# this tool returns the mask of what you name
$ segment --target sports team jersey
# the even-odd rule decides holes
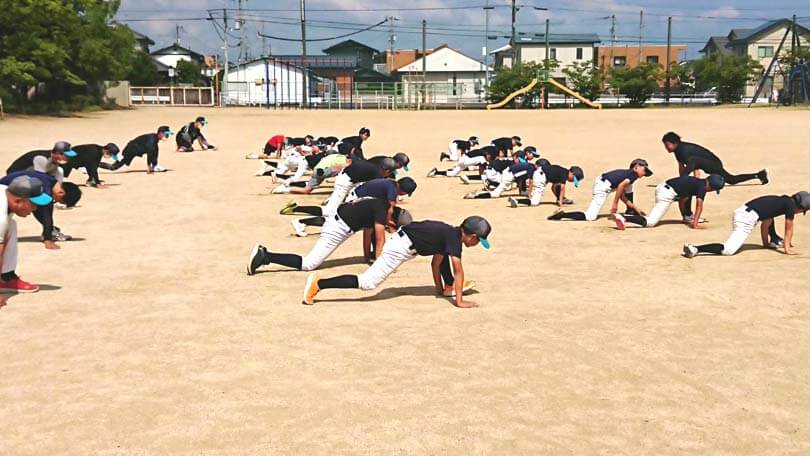
[[[680,142],[674,153],[677,161],[680,163],[685,164],[691,157],[702,158],[720,162],[720,158],[707,149],[699,145],[685,142]]]
[[[498,172],[502,172],[506,169],[510,167],[514,162],[510,159],[495,159],[490,163],[489,167]]]
[[[348,175],[353,183],[357,183],[370,181],[370,180],[382,177],[381,171],[380,167],[366,160],[357,160],[352,162],[352,164],[345,168],[343,172]]]
[[[471,158],[482,156],[486,156],[488,154],[493,156],[497,156],[498,150],[495,146],[486,146],[481,148],[472,150],[464,154]]]
[[[746,203],[746,206],[755,211],[759,216],[760,221],[778,217],[784,215],[786,219],[792,219],[795,217],[796,207],[795,201],[789,196],[785,195],[780,196],[772,195],[757,198]]]
[[[625,179],[629,179],[631,184],[637,180],[638,178],[637,174],[631,169],[618,169],[613,171],[602,174],[601,178],[606,181],[610,182],[612,189],[616,189]]]
[[[496,147],[500,151],[510,151],[513,147],[513,141],[511,137],[503,137],[492,140],[492,145]]]
[[[517,163],[510,166],[509,169],[513,176],[515,181],[520,182],[533,178],[533,174],[535,169],[534,165],[530,163]]]
[[[423,256],[442,255],[447,255],[461,258],[462,249],[461,232],[460,228],[449,225],[443,222],[435,221],[423,221],[421,222],[413,222],[401,228],[407,235],[413,243],[413,247],[419,255]]]
[[[382,199],[386,201],[395,201],[398,196],[398,189],[395,181],[387,178],[377,178],[364,183],[355,189],[355,193],[359,198],[369,197]]]
[[[562,166],[556,165],[551,165],[544,168],[543,171],[546,177],[546,182],[556,184],[565,184],[568,179],[568,170]]]
[[[705,199],[706,191],[706,180],[687,175],[674,178],[667,180],[666,184],[670,186],[676,193],[680,197],[696,197],[701,199]]]
[[[365,198],[342,204],[338,207],[337,214],[346,224],[351,230],[356,232],[366,228],[373,228],[376,223],[385,226],[387,222],[388,202],[375,198]]]
[[[470,150],[472,146],[470,142],[465,140],[455,140],[452,142],[456,145],[457,149],[463,153],[465,153]]]

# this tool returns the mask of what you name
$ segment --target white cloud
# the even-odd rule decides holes
[[[731,18],[738,18],[741,12],[732,6],[724,6],[706,12],[702,15],[714,17]]]

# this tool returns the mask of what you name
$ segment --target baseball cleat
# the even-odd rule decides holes
[[[617,214],[611,214],[611,218],[616,224],[618,230],[625,230],[625,221],[624,217],[620,214],[616,213]]]
[[[472,290],[475,289],[476,285],[475,281],[464,281],[462,289],[462,293],[463,295]],[[455,297],[456,295],[454,286],[450,285],[448,286],[446,285],[443,290],[443,297]]]
[[[466,199],[475,199],[477,192],[473,191],[466,194],[465,194],[463,198]]]
[[[458,176],[462,183],[466,184],[470,184],[470,179],[465,175],[460,175]]]
[[[318,286],[319,277],[317,273],[311,273],[307,278],[304,290],[303,299],[302,303],[306,305],[313,305],[315,297],[320,290]]]
[[[274,188],[271,193],[274,194],[280,194],[289,193],[289,187],[285,184],[281,184]]]
[[[511,208],[517,208],[518,206],[518,200],[513,197],[509,197],[508,200],[509,204]]]
[[[768,170],[767,168],[760,171],[757,176],[760,180],[762,185],[765,185],[769,183]]]
[[[560,210],[557,210],[551,215],[547,217],[547,220],[556,221],[561,220],[564,215],[565,215],[564,211]]]
[[[258,243],[253,246],[250,254],[246,269],[246,273],[250,276],[254,274],[258,268],[264,264],[264,259],[266,252],[266,248]]]
[[[165,172],[169,170],[159,165],[157,165],[153,167],[153,172]]]
[[[255,153],[248,153],[250,154],[246,154],[245,159],[260,159],[259,154]]]
[[[687,258],[694,258],[698,253],[698,248],[691,244],[685,244],[683,248],[683,255]]]
[[[438,172],[438,170],[437,168],[433,168],[428,172],[427,177],[435,177]]]
[[[292,215],[295,211],[297,207],[297,203],[296,202],[291,200],[287,202],[285,206],[280,210],[280,214],[283,215]]]
[[[563,205],[570,205],[574,204],[574,201],[568,198],[564,198],[562,202]]]
[[[291,221],[291,224],[293,229],[296,236],[301,237],[305,237],[309,234],[306,232],[306,228],[304,224],[302,223],[297,219]]]
[[[444,152],[440,154],[440,162],[444,161],[446,159],[450,160],[450,156],[446,153],[444,153]]]

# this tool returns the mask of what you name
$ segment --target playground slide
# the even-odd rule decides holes
[[[487,105],[486,107],[488,110],[493,109],[497,109],[503,107],[516,97],[527,93],[539,82],[538,79],[532,79],[532,81],[526,86],[512,93],[505,98],[501,101],[497,103]]]
[[[578,93],[561,84],[555,80],[550,78],[547,82],[552,85],[556,87],[565,93],[577,99],[581,102],[593,108],[602,110],[602,105],[594,102],[582,96]]]

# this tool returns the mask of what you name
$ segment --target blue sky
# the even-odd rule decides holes
[[[767,20],[798,15],[807,24],[810,20],[810,0],[737,1],[683,0],[676,3],[671,1],[580,0],[549,2],[541,0],[524,0],[518,15],[518,32],[543,33],[545,19],[550,19],[552,33],[597,33],[606,44],[610,41],[611,15],[616,15],[616,32],[619,44],[638,42],[640,11],[644,11],[643,38],[645,42],[665,42],[667,16],[673,16],[673,42],[689,45],[689,58],[697,56],[697,52],[711,35],[725,35],[730,28],[753,28]],[[397,48],[421,48],[421,22],[424,18],[428,24],[427,47],[434,47],[445,43],[479,59],[485,39],[483,5],[488,2],[496,8],[490,12],[490,36],[498,36],[488,41],[490,49],[505,45],[510,31],[510,0],[307,0],[308,39],[327,38],[351,32],[393,16]],[[176,26],[181,25],[180,43],[204,54],[221,53],[222,43],[210,21],[200,20],[207,15],[206,9],[237,8],[239,0],[200,0],[193,2],[149,0],[123,0],[118,19],[152,38],[157,46],[169,45],[175,40]],[[300,53],[300,43],[277,40],[262,40],[257,33],[293,38],[300,38],[300,26],[291,24],[299,18],[299,0],[242,0],[245,25],[242,31],[230,32],[236,37],[244,37],[244,47],[230,50],[232,57],[242,53],[254,57],[269,48],[275,54]],[[375,29],[350,37],[381,50],[389,47],[389,25],[385,24]],[[308,42],[308,53],[316,52],[339,41]],[[548,11],[537,10],[533,7],[547,7]],[[240,40],[231,38],[231,46]],[[387,9],[391,11],[363,11]],[[409,11],[400,8],[421,9]]]

